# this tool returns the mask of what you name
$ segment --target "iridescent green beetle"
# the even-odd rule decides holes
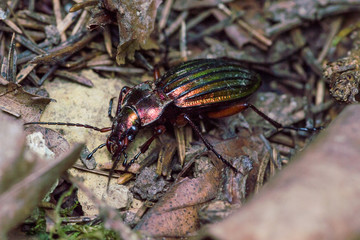
[[[183,125],[189,123],[196,133],[202,140],[206,146],[210,150],[222,161],[228,166],[238,173],[238,170],[222,157],[203,136],[192,119],[200,114],[212,118],[217,118],[229,116],[249,108],[253,110],[278,129],[292,129],[306,131],[315,131],[319,128],[298,128],[290,126],[285,127],[268,117],[247,101],[249,96],[258,90],[261,84],[261,79],[258,74],[241,66],[235,61],[220,59],[198,59],[189,61],[171,69],[160,77],[158,70],[154,73],[155,81],[142,83],[131,88],[126,86],[121,90],[115,117],[112,117],[109,110],[109,116],[113,122],[112,127],[102,128],[93,127],[85,124],[63,123],[35,122],[25,124],[33,124],[64,125],[90,128],[102,132],[111,131],[106,142],[95,149],[88,157],[92,156],[97,150],[105,146],[111,154],[114,163],[110,173],[110,177],[123,155],[123,166],[130,166],[140,155],[146,151],[155,138],[165,131],[164,123],[170,121],[177,125]],[[129,161],[125,152],[130,142],[134,140],[140,129],[153,126],[155,131],[152,137],[141,146],[139,153]]]

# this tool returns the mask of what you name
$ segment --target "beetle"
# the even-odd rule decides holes
[[[243,67],[233,60],[225,59],[198,59],[185,62],[171,69],[161,76],[158,71],[154,71],[155,80],[141,83],[131,88],[126,86],[120,91],[115,117],[111,116],[112,100],[111,100],[108,114],[112,122],[112,127],[98,128],[86,124],[51,122],[35,122],[25,123],[25,125],[34,124],[61,125],[83,127],[102,132],[110,132],[106,142],[97,147],[89,154],[88,159],[99,149],[106,146],[111,155],[114,162],[109,174],[108,186],[112,174],[120,160],[124,156],[122,164],[127,168],[143,153],[147,150],[155,138],[165,132],[165,123],[169,121],[179,126],[189,124],[208,149],[212,151],[219,159],[236,172],[240,172],[233,165],[221,156],[203,136],[193,120],[196,115],[204,115],[210,118],[219,118],[229,116],[250,108],[278,129],[291,129],[303,131],[316,131],[320,128],[299,128],[291,126],[284,126],[270,118],[248,102],[249,97],[258,90],[261,84],[261,77],[255,72]],[[129,162],[126,154],[126,150],[129,144],[134,140],[141,129],[148,127],[154,127],[154,134],[140,147],[140,151]]]

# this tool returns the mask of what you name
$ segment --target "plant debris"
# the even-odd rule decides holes
[[[41,114],[45,109],[46,106],[50,103],[51,99],[47,97],[45,97],[38,95],[29,93],[25,91],[17,85],[12,83],[9,83],[4,86],[0,84],[0,109],[4,112],[6,112],[16,117],[17,118],[21,118],[25,121],[39,121]]]
[[[2,113],[0,114],[1,122],[1,132],[7,135],[9,139],[19,142],[15,144],[12,142],[8,142],[13,145],[7,146],[5,138],[1,138],[1,148],[8,147],[7,151],[3,148],[1,152],[7,152],[8,154],[2,162],[1,175],[1,188],[0,200],[3,204],[0,213],[2,219],[7,218],[7,221],[1,221],[0,227],[2,235],[1,237],[6,238],[5,234],[24,220],[31,212],[45,195],[55,180],[75,162],[78,157],[82,147],[80,143],[74,149],[61,157],[53,161],[45,161],[33,153],[24,150],[25,146],[24,136],[20,123],[12,123],[11,119],[4,117]],[[10,167],[9,163],[12,163]]]
[[[0,141],[1,175],[0,189],[3,195],[13,193],[7,203],[16,202],[18,188],[27,189],[20,194],[27,203],[25,207],[3,209],[9,220],[2,225],[2,238],[6,238],[6,232],[25,218],[59,175],[75,161],[69,157],[67,166],[58,163],[78,142],[86,142],[79,160],[48,194],[50,202],[44,202],[24,226],[31,235],[64,238],[90,238],[96,235],[105,238],[139,239],[147,237],[167,237],[186,238],[198,235],[204,225],[205,233],[223,239],[234,237],[231,231],[217,233],[207,230],[208,223],[216,229],[222,228],[222,219],[252,205],[249,196],[261,196],[264,185],[280,172],[295,172],[292,183],[304,182],[303,172],[294,171],[292,156],[309,145],[317,133],[277,129],[250,110],[222,119],[210,119],[200,115],[195,122],[204,136],[222,156],[241,172],[236,173],[227,168],[213,153],[208,151],[191,127],[179,128],[171,123],[166,123],[166,132],[131,167],[117,166],[107,192],[107,177],[112,165],[111,156],[104,146],[108,135],[90,129],[60,126],[28,126],[23,130],[19,124],[35,121],[88,124],[100,128],[112,127],[112,121],[108,119],[110,98],[115,103],[110,112],[113,117],[121,88],[153,80],[153,69],[159,69],[162,74],[183,61],[202,58],[228,58],[259,73],[262,79],[262,86],[249,101],[268,116],[286,126],[314,128],[326,125],[339,115],[346,104],[359,102],[359,23],[360,1],[276,1],[184,0],[117,0],[64,1],[54,0],[19,0],[0,4]],[[153,129],[149,127],[140,132],[126,152],[130,160],[138,153],[140,148],[152,135]],[[25,145],[26,136],[39,146],[39,151],[56,157],[49,163],[43,163],[34,155],[28,154]],[[328,196],[326,190],[331,181],[324,177],[320,183],[324,192],[312,191],[308,199],[320,199],[316,195]],[[259,212],[247,219],[271,215],[271,208],[259,207]],[[298,213],[286,215],[288,220],[302,219]],[[229,225],[240,230],[238,219]],[[257,231],[258,225],[254,224],[245,231]],[[323,169],[316,169],[315,175],[323,176]],[[18,218],[19,212],[25,209],[27,214]],[[269,186],[268,193],[280,191]],[[91,160],[87,159],[88,153],[93,153]],[[194,115],[202,110],[192,109]],[[320,222],[328,221],[326,214]],[[16,237],[17,228],[10,235]],[[297,224],[303,227],[308,221]],[[76,156],[80,147],[76,145]]]

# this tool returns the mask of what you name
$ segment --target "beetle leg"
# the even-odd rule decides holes
[[[272,125],[279,131],[286,129],[300,131],[311,132],[315,132],[320,130],[324,128],[322,127],[305,128],[290,126],[284,126],[276,121],[272,119],[258,109],[253,105],[249,103],[243,103],[243,106],[246,108],[250,108],[265,120],[269,122]]]
[[[108,117],[109,117],[111,122],[113,122],[114,117],[112,115],[112,110],[114,97],[110,99],[108,111]]]
[[[128,157],[126,153],[124,151],[123,153],[124,157],[123,166],[126,166],[127,164],[127,157]]]
[[[118,103],[116,111],[116,116],[120,113],[121,109],[121,106],[123,99],[127,93],[128,93],[131,88],[127,86],[124,86],[121,90],[119,96]]]
[[[141,154],[146,152],[151,144],[155,139],[155,138],[164,133],[166,129],[165,126],[161,125],[160,125],[156,127],[155,127],[153,135],[140,147],[140,150],[129,163],[126,167],[126,168],[130,167],[132,163],[133,163],[138,159]]]
[[[124,86],[120,92],[119,96],[118,103],[116,111],[116,116],[120,113],[121,107],[121,105],[123,98],[127,93],[130,89],[129,87],[125,86]],[[110,99],[108,111],[108,116],[110,119],[112,123],[114,119],[114,115],[113,117],[112,114],[113,100],[116,98],[114,97]]]
[[[94,149],[91,153],[87,155],[86,160],[90,160],[96,151],[104,147],[105,145],[106,147],[106,143],[104,143],[100,145]]]
[[[201,139],[204,143],[206,147],[210,150],[226,165],[231,168],[234,172],[243,174],[228,161],[221,156],[208,141],[204,138],[199,129],[189,117],[187,114],[184,114],[183,116],[191,126],[196,133]]]
[[[213,118],[218,118],[230,116],[234,114],[238,113],[247,109],[250,108],[261,117],[272,125],[279,131],[286,129],[300,131],[311,132],[315,132],[320,130],[324,128],[322,127],[305,128],[290,126],[284,126],[276,121],[267,116],[266,114],[262,112],[257,108],[253,105],[249,103],[240,103],[221,110],[215,112],[211,112],[207,113],[208,117]]]

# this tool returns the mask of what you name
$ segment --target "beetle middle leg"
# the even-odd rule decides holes
[[[206,147],[210,150],[226,165],[231,168],[234,172],[239,173],[241,173],[238,169],[234,167],[231,163],[222,157],[214,148],[204,137],[197,126],[195,124],[186,113],[183,116],[184,118],[190,125],[198,136],[204,143]]]

